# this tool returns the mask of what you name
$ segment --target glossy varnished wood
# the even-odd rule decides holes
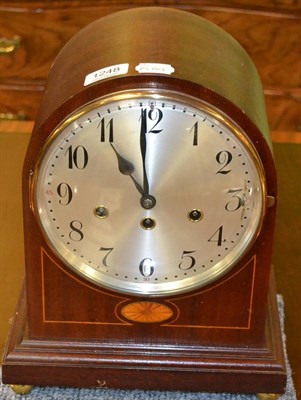
[[[22,290],[13,327],[7,346],[3,368],[3,382],[49,386],[101,387],[133,389],[140,388],[154,390],[212,391],[256,393],[269,392],[282,393],[285,388],[286,376],[283,368],[284,364],[274,282],[273,277],[270,284],[268,309],[264,339],[260,346],[250,346],[246,348],[240,348],[218,345],[209,348],[205,346],[194,346],[190,343],[173,346],[148,343],[134,344],[130,342],[99,341],[53,340],[34,340],[27,337],[27,311],[25,290]]]

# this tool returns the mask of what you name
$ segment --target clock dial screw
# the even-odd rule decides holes
[[[94,212],[95,216],[101,219],[107,218],[109,214],[109,212],[108,210],[105,206],[101,205],[99,206],[94,209]]]
[[[198,222],[202,219],[204,215],[203,212],[198,209],[192,209],[188,214],[188,219],[192,222]]]
[[[148,218],[143,218],[140,223],[141,227],[146,230],[150,230],[154,228],[156,226],[156,222],[153,218],[147,217]]]

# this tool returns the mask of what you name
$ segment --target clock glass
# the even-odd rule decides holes
[[[118,93],[96,100],[76,111],[57,127],[49,137],[35,170],[33,184],[33,206],[45,238],[60,259],[76,273],[102,287],[135,295],[152,296],[173,295],[204,286],[227,273],[243,255],[254,241],[260,229],[265,210],[266,193],[264,173],[258,156],[248,139],[247,134],[219,110],[197,99],[171,92],[141,90]]]

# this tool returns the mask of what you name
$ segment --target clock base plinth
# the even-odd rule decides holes
[[[16,314],[7,345],[3,362],[3,383],[20,385],[86,387],[133,389],[194,391],[211,392],[258,393],[282,394],[285,390],[286,382],[286,371],[275,289],[275,285],[271,283],[269,296],[265,335],[262,347],[251,348],[247,347],[196,347],[192,349],[179,345],[175,347],[156,346],[150,350],[149,345],[146,349],[143,343],[114,344],[91,341],[68,340],[30,340],[27,335],[27,314],[25,290],[21,294]]]

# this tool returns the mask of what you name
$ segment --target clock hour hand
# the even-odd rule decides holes
[[[144,191],[140,184],[138,183],[132,175],[134,171],[134,167],[132,163],[119,154],[118,152],[112,143],[110,143],[111,146],[114,151],[117,158],[119,171],[124,175],[130,176],[138,191],[142,196],[144,195]]]
[[[120,172],[124,175],[130,175],[134,172],[134,168],[133,164],[118,153],[118,152],[112,143],[110,143],[110,144],[114,151],[118,161],[118,167]]]

